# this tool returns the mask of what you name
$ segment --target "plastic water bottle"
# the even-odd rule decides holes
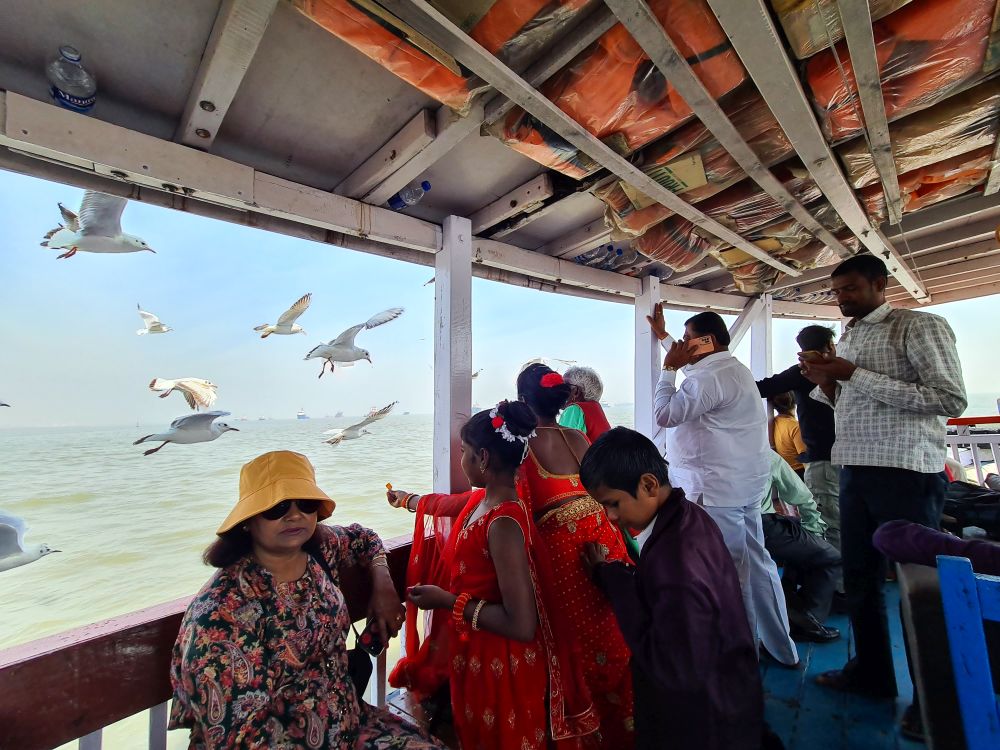
[[[585,262],[586,265],[597,268],[601,267],[605,263],[614,255],[614,246],[609,244],[609,245],[600,246]]]
[[[50,94],[55,103],[70,110],[83,113],[89,112],[96,103],[97,79],[82,66],[80,53],[72,46],[64,45],[59,48],[59,54],[46,65],[46,72],[50,85]]]
[[[629,246],[623,250],[619,250],[617,258],[610,267],[610,270],[616,270],[620,268],[628,267],[636,263],[638,259],[638,251]]]
[[[425,194],[431,190],[431,184],[427,181],[423,181],[419,185],[406,187],[390,198],[387,203],[390,208],[397,211],[416,204],[422,199]]]
[[[606,251],[605,246],[599,246],[580,255],[574,257],[574,261],[580,264],[587,264],[605,255]]]

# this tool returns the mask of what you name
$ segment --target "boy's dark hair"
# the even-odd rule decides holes
[[[508,441],[493,426],[489,409],[477,413],[464,424],[460,432],[461,439],[476,450],[488,450],[493,467],[514,471],[519,467],[525,457],[525,442],[521,440]],[[537,418],[527,403],[504,401],[497,405],[498,417],[502,418],[509,432],[517,437],[528,437],[537,425]]]
[[[518,396],[524,400],[534,413],[543,418],[555,418],[561,410],[565,408],[568,403],[571,393],[571,386],[565,382],[547,387],[540,385],[543,377],[554,372],[550,367],[540,363],[536,363],[528,366],[519,374],[516,383]]]
[[[785,392],[773,396],[767,399],[773,408],[781,414],[788,415],[792,414],[795,408],[795,401],[792,392]]]
[[[708,311],[697,314],[685,321],[685,326],[690,326],[694,332],[701,336],[713,335],[717,343],[721,346],[728,347],[731,341],[730,335],[727,327],[724,321],[720,315],[715,312]]]
[[[870,254],[864,254],[850,257],[837,266],[831,274],[831,278],[852,273],[857,273],[872,282],[880,278],[888,278],[888,270],[884,262],[877,257]]]
[[[802,351],[809,351],[811,350],[820,351],[824,349],[833,342],[835,335],[832,328],[825,326],[813,324],[805,327],[796,335],[796,341]]]
[[[610,489],[624,491],[634,496],[642,474],[653,474],[662,485],[669,486],[668,465],[652,441],[640,433],[624,427],[616,427],[602,434],[587,451],[581,461],[580,476],[584,487],[592,491],[602,486]]]

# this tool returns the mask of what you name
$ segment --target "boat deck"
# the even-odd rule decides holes
[[[847,615],[834,615],[825,623],[841,629],[842,639],[830,644],[798,644],[803,670],[791,670],[770,664],[763,667],[767,721],[784,742],[787,750],[890,750],[916,750],[924,745],[900,737],[897,721],[912,699],[912,685],[907,668],[899,616],[899,595],[896,583],[885,586],[897,680],[900,694],[894,703],[841,693],[816,685],[814,675],[843,666],[851,646]]]

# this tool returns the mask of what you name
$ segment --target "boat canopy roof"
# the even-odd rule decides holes
[[[626,302],[640,295],[645,277],[657,276],[668,304],[738,312],[752,295],[772,294],[775,314],[837,318],[827,279],[832,265],[858,251],[884,257],[892,275],[890,301],[912,307],[999,292],[997,129],[1000,118],[996,0],[822,0],[806,4],[775,0],[570,0],[175,0],[169,3],[136,3],[129,0],[0,0],[0,167],[192,212],[428,265],[441,245],[445,217],[470,218],[476,275],[527,286]],[[58,108],[50,100],[46,64],[64,43],[76,47],[98,83],[97,104],[87,115]],[[432,187],[419,203],[396,213],[385,206],[396,191],[423,180]]]

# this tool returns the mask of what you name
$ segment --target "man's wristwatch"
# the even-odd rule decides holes
[[[677,368],[673,366],[669,365],[664,365],[662,368],[663,371],[673,372],[677,372]]]

